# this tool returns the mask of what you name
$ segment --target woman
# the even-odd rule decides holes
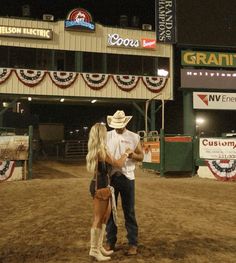
[[[119,160],[115,160],[107,151],[106,142],[107,131],[106,126],[100,123],[96,123],[91,129],[89,134],[88,147],[88,153],[86,157],[87,163],[87,170],[93,173],[94,177],[90,185],[90,191],[93,197],[94,209],[94,218],[93,223],[91,229],[91,245],[89,255],[99,261],[105,261],[111,259],[109,256],[114,252],[112,251],[106,251],[103,247],[103,239],[105,232],[106,224],[109,218],[111,211],[111,205],[110,200],[103,200],[94,198],[95,194],[95,189],[105,188],[109,183],[109,177],[108,173],[109,165],[116,167],[122,167],[131,152],[128,148]]]

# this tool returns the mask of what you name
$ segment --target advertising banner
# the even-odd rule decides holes
[[[149,142],[142,142],[142,144],[144,156],[143,162],[158,163],[160,163],[160,143],[155,141],[151,141]]]
[[[181,87],[184,88],[205,89],[227,90],[236,90],[236,71],[216,70],[209,70],[193,69],[189,69],[183,68],[185,69],[181,69]]]
[[[199,157],[204,159],[223,160],[236,160],[236,138],[225,139],[219,138],[200,138],[199,143]]]
[[[28,158],[29,141],[29,137],[27,136],[0,136],[0,159],[1,161],[6,160],[27,160]]]
[[[155,4],[155,8],[156,32],[156,36],[157,42],[168,43],[176,43],[176,7],[175,0],[156,0]]]
[[[0,26],[0,36],[7,37],[12,37],[27,38],[31,38],[48,40],[52,39],[53,33],[51,29],[34,28],[22,27],[3,26]]]
[[[196,109],[210,109],[229,110],[236,110],[236,93],[228,93],[202,92],[193,92],[193,108]]]
[[[182,51],[181,54],[181,65],[186,66],[191,66],[198,67],[196,66],[205,67],[215,67],[236,68],[236,53],[231,53],[215,52],[195,51]]]

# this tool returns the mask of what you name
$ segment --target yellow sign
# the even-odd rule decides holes
[[[4,26],[0,26],[0,36],[9,37],[17,37],[43,39],[52,39],[52,30],[50,29],[30,28],[24,27],[18,27]]]
[[[202,66],[209,67],[236,67],[236,53],[225,53],[219,52],[191,51],[182,51],[182,62],[181,64],[185,66],[199,66],[204,67]]]

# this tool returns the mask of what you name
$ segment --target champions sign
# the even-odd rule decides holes
[[[70,30],[77,30],[77,29],[86,31],[91,32],[95,31],[95,24],[96,23],[92,22],[92,17],[90,13],[84,9],[80,8],[76,8],[78,9],[74,9],[68,14],[67,19],[66,21],[65,19],[65,29]]]

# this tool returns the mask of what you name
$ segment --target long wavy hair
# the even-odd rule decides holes
[[[89,133],[88,148],[88,152],[86,157],[87,165],[87,170],[90,172],[94,172],[96,168],[98,157],[103,160],[105,160],[106,156],[106,139],[107,131],[106,126],[100,123],[95,123],[91,128]]]

